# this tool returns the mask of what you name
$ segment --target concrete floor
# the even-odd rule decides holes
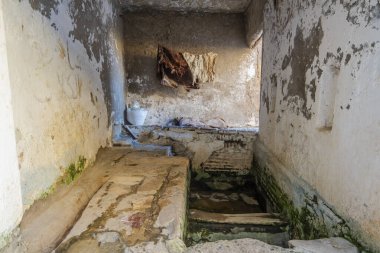
[[[189,162],[187,158],[179,157],[168,157],[158,153],[136,151],[126,148],[113,148],[100,151],[95,164],[89,168],[69,187],[63,186],[46,199],[39,202],[28,212],[21,226],[21,235],[18,241],[12,244],[5,252],[50,252],[56,248],[55,252],[124,252],[124,248],[143,248],[147,245],[156,245],[158,241],[164,243],[159,246],[165,248],[169,245],[184,247],[182,241],[185,223]]]
[[[168,157],[153,153],[139,152],[128,153],[126,149],[113,149],[108,151],[111,157],[118,153],[119,157],[115,160],[109,160],[111,166],[115,167],[112,173],[108,174],[109,178],[103,186],[94,195],[79,219],[55,252],[123,252],[126,247],[132,248],[158,241],[182,240],[185,222],[189,163],[186,158],[178,157]]]
[[[182,157],[169,157],[159,153],[138,151],[127,148],[108,148],[100,151],[94,165],[89,168],[71,185],[61,185],[50,195],[45,199],[39,201],[27,212],[20,227],[20,235],[4,252],[30,253],[39,252],[71,253],[118,252],[129,253],[152,252],[156,253],[213,252],[284,252],[357,252],[355,248],[343,241],[344,245],[339,240],[332,243],[311,243],[297,242],[299,250],[291,250],[267,244],[263,242],[251,239],[234,240],[200,244],[187,248],[183,242],[186,230],[187,210],[187,196],[189,185],[189,159]],[[327,251],[320,248],[327,245],[331,248]],[[312,246],[317,251],[307,251]]]

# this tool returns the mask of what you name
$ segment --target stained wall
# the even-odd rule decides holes
[[[260,120],[260,141],[278,160],[286,170],[281,174],[286,176],[291,184],[284,188],[299,207],[307,205],[296,200],[303,186],[295,182],[301,181],[316,193],[316,199],[323,202],[343,220],[347,222],[353,233],[353,237],[375,252],[380,252],[380,205],[379,201],[380,195],[380,111],[378,105],[380,97],[380,5],[379,1],[270,1],[266,5],[264,15],[263,62]],[[273,174],[279,181],[283,180],[279,172]]]
[[[258,120],[261,58],[261,43],[254,49],[248,48],[245,39],[245,26],[243,14],[178,13],[166,12],[134,12],[124,15],[126,72],[127,78],[126,103],[130,104],[135,100],[148,109],[148,114],[145,124],[150,125],[164,125],[170,120],[177,117],[190,117],[196,120],[206,121],[215,118],[223,118],[228,126],[258,126]],[[202,84],[200,89],[187,92],[184,88],[175,89],[162,86],[156,74],[156,58],[158,43],[174,50],[196,54],[201,54],[211,52],[218,54],[215,68],[216,76],[214,82]]]
[[[71,163],[75,163],[80,157],[84,157],[89,165],[94,160],[99,148],[107,146],[110,142],[113,110],[112,106],[111,85],[124,81],[122,57],[121,28],[115,1],[76,1],[58,0],[50,1],[38,0],[23,1],[3,0],[5,30],[9,67],[9,72],[12,94],[12,104],[21,186],[23,208],[27,209],[33,202],[51,189],[50,188],[65,171]]]

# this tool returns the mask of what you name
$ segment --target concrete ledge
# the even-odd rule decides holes
[[[106,181],[103,162],[97,162],[92,166],[84,171],[84,172],[75,182],[70,185],[60,185],[56,191],[47,198],[36,202],[24,215],[23,219],[20,225],[20,231],[19,236],[12,241],[3,251],[6,253],[21,252],[51,252],[63,238],[67,232],[75,222],[78,216],[86,206],[92,197],[97,191]],[[121,154],[114,154],[115,158],[105,150],[100,150],[97,156],[97,161],[101,161],[107,157],[108,160],[116,159]]]
[[[232,214],[212,213],[194,209],[189,209],[189,215],[190,213],[189,219],[200,222],[218,223],[225,224],[233,224],[254,225],[273,226],[280,225],[284,225],[287,223],[276,216],[276,215],[268,213],[250,213],[236,214]]]
[[[159,153],[135,151],[129,148],[108,148],[100,151],[94,165],[86,170],[71,186],[64,186],[52,194],[48,198],[37,203],[24,218],[21,226],[20,237],[16,239],[3,251],[7,252],[30,253],[52,252],[59,245],[55,252],[118,252],[122,249],[145,247],[140,245],[152,245],[156,247],[159,241],[163,247],[184,247],[182,240],[185,231],[189,162],[188,158],[178,157],[168,157]]]
[[[117,169],[108,174],[108,179],[92,198],[79,219],[59,246],[54,252],[96,252],[101,251],[114,252],[122,250],[143,249],[151,247],[166,247],[166,243],[174,240],[180,245],[185,231],[189,163],[188,159],[180,157],[168,157],[152,153],[132,151],[127,158],[121,156],[115,165]],[[156,246],[157,242],[162,242],[162,246]]]

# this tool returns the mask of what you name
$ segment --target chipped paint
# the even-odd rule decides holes
[[[33,9],[34,10],[38,11],[44,16],[50,19],[52,14],[52,12],[56,14],[57,14],[57,8],[60,3],[60,0],[29,0],[30,5]]]
[[[319,46],[323,38],[323,31],[321,25],[321,20],[319,20],[318,24],[312,28],[308,36],[304,37],[301,26],[297,26],[296,33],[294,39],[294,45],[290,55],[285,56],[282,65],[283,70],[287,68],[289,63],[291,65],[292,71],[287,88],[287,92],[284,97],[284,100],[287,100],[289,105],[293,103],[300,109],[305,118],[310,119],[311,115],[310,108],[307,108],[307,90],[306,73],[313,63],[315,58],[318,57],[319,51]],[[311,88],[315,91],[315,86]],[[313,93],[312,96],[316,96]]]
[[[260,139],[287,169],[286,176],[304,180],[313,189],[346,221],[355,238],[376,253],[380,248],[380,232],[377,228],[380,224],[379,184],[380,148],[378,140],[380,136],[378,130],[380,115],[377,104],[380,98],[380,74],[379,67],[380,51],[379,36],[380,22],[378,0],[342,1],[277,1],[277,7],[272,1],[268,1],[265,8],[265,14],[263,46],[263,65],[260,122]],[[292,184],[284,184],[284,177],[277,182],[286,190],[302,196],[302,191]],[[272,96],[273,74],[277,77],[278,86],[275,92],[277,96]],[[271,113],[270,104],[275,104],[275,112]],[[300,207],[301,203],[292,198],[296,206]]]

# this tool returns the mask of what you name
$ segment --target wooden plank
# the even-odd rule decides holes
[[[212,213],[199,210],[195,209],[189,209],[189,219],[195,221],[201,222],[216,223],[229,224],[252,225],[262,225],[273,226],[284,225],[287,223],[279,218],[278,214],[264,213],[252,213],[234,214]]]

